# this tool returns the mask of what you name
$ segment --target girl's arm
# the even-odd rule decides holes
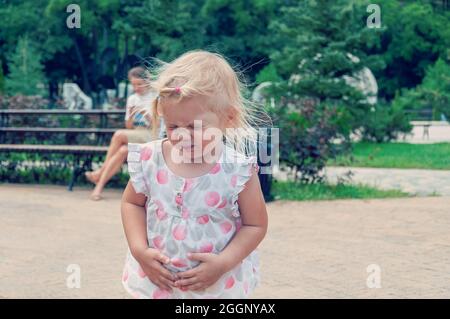
[[[217,255],[212,253],[194,253],[188,254],[188,258],[202,262],[197,267],[177,274],[180,279],[175,282],[176,287],[183,287],[189,290],[202,290],[214,284],[222,275],[235,267],[254,250],[255,250],[266,234],[268,221],[267,212],[258,177],[255,171],[245,185],[244,189],[239,193],[238,202],[242,220],[242,226],[224,250]]]
[[[160,288],[171,291],[177,277],[166,269],[162,265],[170,263],[170,259],[157,250],[148,246],[147,237],[146,215],[144,206],[146,202],[146,195],[136,193],[130,182],[129,182],[123,194],[121,207],[122,219],[125,233],[131,253],[138,262],[144,272],[150,280]]]
[[[122,221],[126,238],[132,255],[136,257],[141,252],[148,248],[146,224],[146,215],[145,210],[146,196],[143,194],[137,194],[132,186],[130,182],[129,182],[126,187],[122,197],[121,210]]]
[[[243,190],[239,193],[238,202],[240,212],[242,220],[242,226],[227,246],[219,255],[224,267],[223,271],[226,272],[232,269],[251,253],[254,249],[255,250],[266,234],[268,225],[268,217],[265,203],[257,173],[254,172],[245,186]]]

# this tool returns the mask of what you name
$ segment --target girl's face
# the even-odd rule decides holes
[[[206,154],[210,154],[222,140],[223,133],[225,129],[226,121],[210,110],[206,108],[206,98],[200,96],[198,97],[183,98],[178,104],[174,98],[166,99],[162,104],[162,113],[166,127],[168,139],[175,148],[183,152],[183,157],[187,157],[193,159]]]
[[[139,78],[131,77],[130,80],[131,86],[132,84],[133,90],[134,92],[140,95],[144,95],[147,92],[148,88],[148,83],[144,80]]]

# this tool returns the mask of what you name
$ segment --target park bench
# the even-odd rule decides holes
[[[429,129],[432,125],[433,114],[433,110],[431,109],[421,109],[417,110],[410,110],[406,111],[406,114],[412,119],[410,122],[411,125],[419,127],[422,127],[422,139],[429,139]]]
[[[422,128],[422,140],[430,140],[430,127],[447,127],[449,124],[445,117],[441,118],[442,119],[437,118],[435,112],[430,108],[427,109],[409,110],[406,111],[406,115],[410,117],[410,123],[413,127],[417,127]]]
[[[119,128],[108,128],[108,116],[115,115],[119,116],[123,118],[125,114],[125,110],[60,110],[51,109],[47,110],[0,110],[0,153],[17,153],[60,154],[70,154],[74,156],[71,178],[67,189],[71,191],[78,176],[83,172],[91,169],[93,156],[104,155],[107,151],[109,146],[104,146],[105,137],[114,133]],[[14,116],[49,116],[76,115],[87,116],[92,115],[100,117],[100,128],[50,127],[19,127],[9,126],[11,117]],[[51,145],[43,143],[39,144],[15,144],[5,143],[7,134],[12,133],[31,133],[38,134],[42,133],[49,134],[63,133],[68,137],[81,134],[95,134],[96,138],[95,145],[78,145],[70,138],[66,138],[66,144],[62,145]],[[272,178],[270,174],[261,174],[260,171],[259,176],[261,185],[266,202],[272,200],[272,196],[270,192]],[[258,157],[258,163],[261,167],[270,165],[270,163],[261,163]]]
[[[108,116],[113,115],[118,115],[123,118],[125,110],[60,110],[53,109],[45,110],[8,110],[0,110],[0,153],[37,153],[41,154],[45,153],[70,154],[74,156],[74,159],[71,177],[68,188],[71,191],[77,178],[82,172],[91,168],[92,160],[95,155],[103,155],[108,151],[108,146],[103,145],[107,137],[113,134],[119,128],[107,128],[108,124]],[[88,116],[100,116],[100,128],[80,128],[70,127],[66,128],[28,127],[13,127],[9,126],[11,116],[45,116],[58,116],[67,115],[72,116],[76,115],[84,117],[83,120]],[[45,143],[39,144],[8,144],[4,143],[6,139],[7,135],[12,133],[28,133],[41,134],[39,133],[52,134],[58,133],[66,134],[66,144],[62,145],[50,145]],[[94,145],[75,145],[73,137],[79,134],[95,134],[96,140]]]

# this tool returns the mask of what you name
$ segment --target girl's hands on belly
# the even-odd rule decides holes
[[[201,263],[192,269],[182,272],[177,273],[177,276],[182,279],[175,281],[175,286],[181,288],[188,290],[203,290],[214,284],[225,272],[225,267],[223,262],[219,255],[212,253],[192,253],[187,255],[192,260],[198,261]]]
[[[170,288],[175,286],[174,281],[178,279],[176,275],[172,273],[163,266],[163,264],[170,264],[170,259],[166,256],[156,249],[152,248],[148,248],[137,254],[136,259],[144,272],[151,281],[160,288],[172,292],[172,288]]]

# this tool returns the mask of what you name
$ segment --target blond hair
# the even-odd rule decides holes
[[[143,67],[138,66],[138,67],[131,68],[128,72],[128,77],[129,79],[134,78],[141,79],[145,80],[150,79],[150,73]]]
[[[152,104],[152,132],[155,137],[159,127],[160,119],[158,112],[162,99],[178,97],[177,103],[184,98],[199,96],[207,97],[207,107],[221,118],[225,118],[226,114],[234,114],[233,118],[230,124],[232,129],[226,129],[224,133],[224,142],[243,154],[249,155],[256,153],[257,131],[254,125],[261,119],[256,115],[257,111],[264,113],[256,108],[253,103],[244,98],[243,94],[244,84],[239,78],[238,74],[220,54],[200,50],[196,50],[185,53],[170,63],[159,62],[159,66],[154,71],[156,78],[152,83],[152,87],[157,91],[158,97]]]

